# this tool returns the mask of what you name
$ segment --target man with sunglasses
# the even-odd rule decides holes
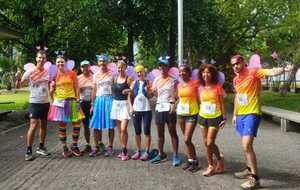
[[[240,172],[236,172],[234,176],[240,179],[249,179],[240,186],[244,189],[255,188],[260,186],[259,179],[257,172],[257,166],[256,155],[253,147],[254,137],[256,137],[259,125],[261,118],[261,103],[260,98],[261,84],[261,80],[267,76],[275,76],[292,70],[294,66],[288,65],[285,67],[274,68],[270,69],[256,68],[247,68],[245,60],[241,55],[236,55],[231,58],[231,65],[236,76],[233,81],[235,91],[234,110],[233,117],[232,121],[234,126],[241,137],[243,150],[244,152],[246,163],[246,169]]]

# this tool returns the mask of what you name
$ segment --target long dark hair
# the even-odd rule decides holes
[[[200,68],[199,66],[198,78],[201,85],[205,85],[205,82],[202,76],[202,72],[203,73],[205,69],[209,69],[208,70],[211,74],[212,78],[211,79],[211,83],[213,84],[217,84],[218,82],[218,72],[215,66],[211,64],[201,64]]]

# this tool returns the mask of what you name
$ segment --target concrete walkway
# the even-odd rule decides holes
[[[154,189],[156,190],[173,189],[223,190],[230,190],[239,189],[239,186],[242,181],[234,178],[232,173],[244,167],[244,161],[238,135],[234,131],[229,122],[225,129],[220,132],[217,141],[221,150],[225,156],[225,164],[226,172],[221,175],[217,175],[207,178],[202,176],[203,169],[206,165],[199,127],[195,132],[193,138],[201,166],[201,170],[194,174],[182,171],[181,167],[173,168],[170,161],[157,165],[153,165],[147,162],[128,160],[130,161],[120,161],[117,157],[107,158],[101,156],[94,158],[90,158],[86,155],[79,158],[73,157],[69,159],[63,159],[61,155],[61,146],[59,145],[55,127],[53,125],[49,127],[47,148],[53,153],[50,157],[39,157],[31,162],[24,162],[24,147],[26,127],[19,128],[0,135],[0,190],[24,189],[28,190],[37,189],[57,190],[64,189],[92,190],[97,189],[124,189]],[[261,185],[266,189],[300,189],[300,134],[296,132],[281,133],[278,125],[263,120],[255,145],[258,159],[259,172],[261,179]],[[129,125],[129,144],[130,154],[135,150],[133,127]],[[184,157],[184,147],[181,130],[177,129],[180,139],[180,152],[182,157]],[[166,144],[165,149],[171,158],[170,137],[166,134]],[[157,146],[156,138],[157,134],[154,124],[152,129],[153,143],[153,147]],[[116,135],[115,148],[120,149],[118,136]],[[107,132],[104,132],[105,141],[106,143]]]

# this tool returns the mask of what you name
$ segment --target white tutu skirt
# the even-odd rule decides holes
[[[130,118],[129,109],[128,100],[113,100],[112,104],[111,119],[116,120],[122,120],[126,119],[129,120]]]

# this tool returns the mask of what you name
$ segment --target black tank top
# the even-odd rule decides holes
[[[117,83],[117,78],[115,82],[116,83],[114,83],[112,88],[113,90],[113,99],[118,100],[127,100],[128,95],[127,94],[123,94],[122,91],[125,89],[129,89],[129,86],[127,82],[127,76],[125,80],[123,83]]]

